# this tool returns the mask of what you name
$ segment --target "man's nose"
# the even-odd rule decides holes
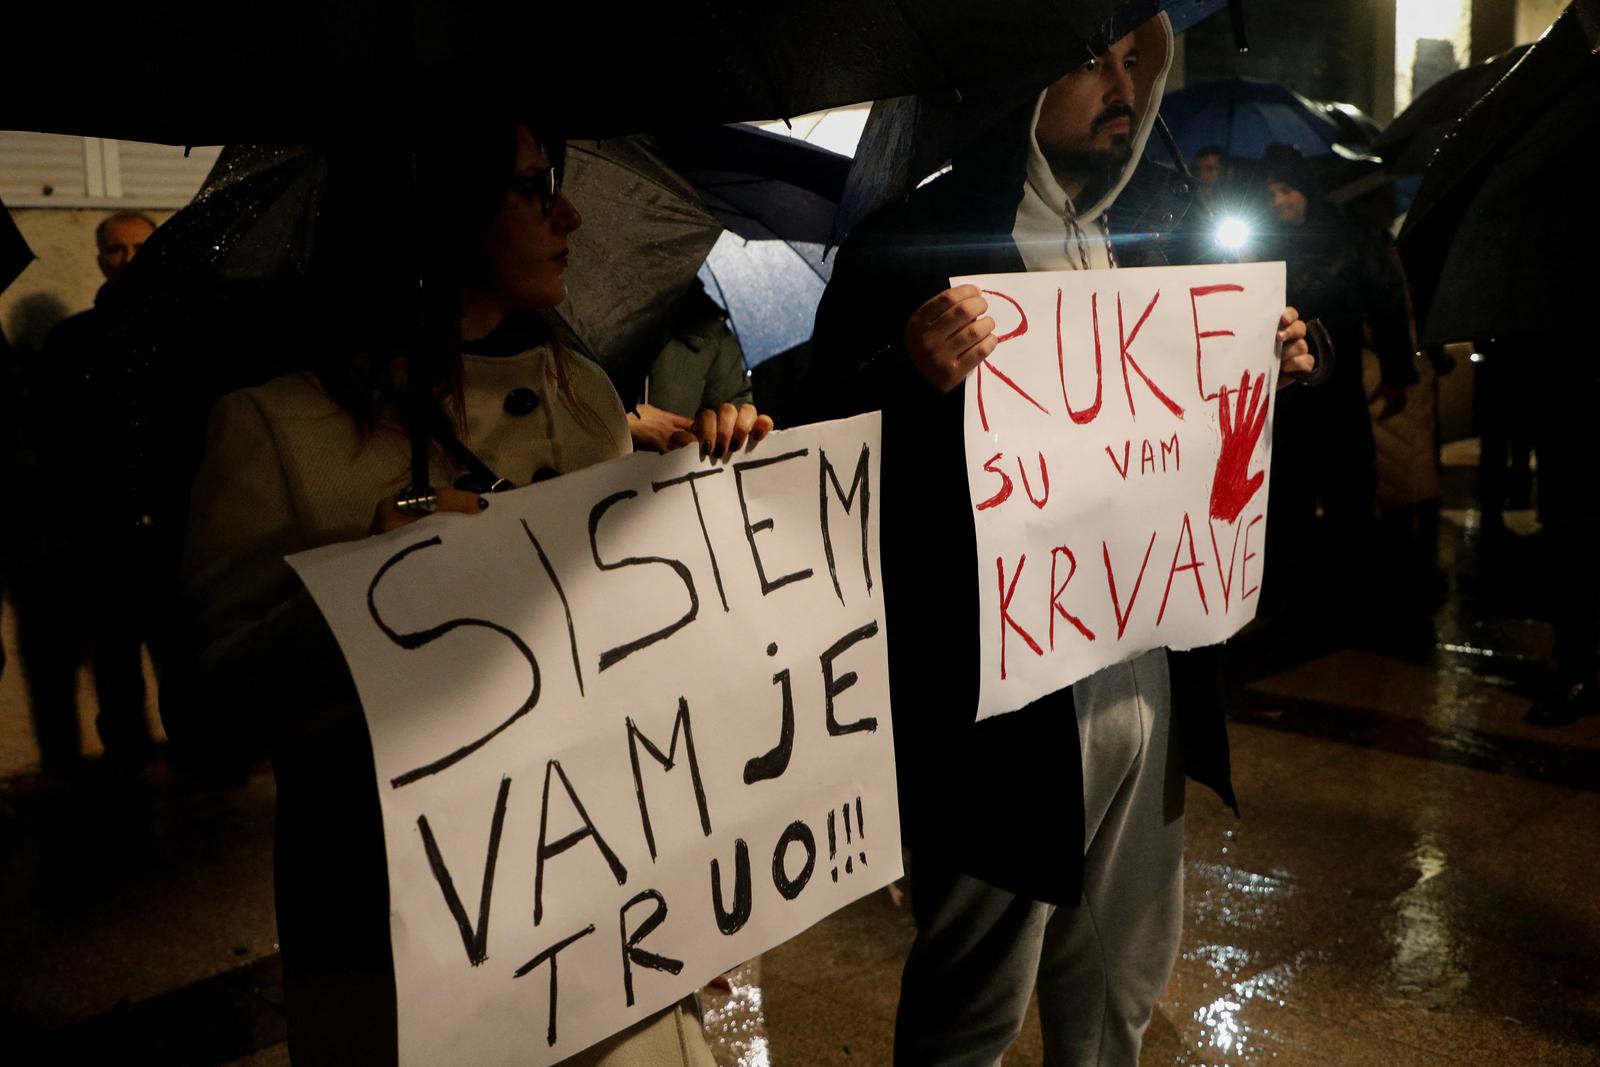
[[[1132,72],[1120,62],[1109,63],[1110,77],[1105,96],[1106,103],[1119,102],[1131,105],[1134,95]]]

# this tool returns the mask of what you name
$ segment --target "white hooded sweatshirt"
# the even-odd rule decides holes
[[[1012,237],[1029,271],[1081,269],[1080,248],[1091,270],[1113,267],[1102,216],[1130,180],[1153,130],[1173,52],[1173,37],[1168,17],[1163,13],[1133,30],[1141,59],[1133,74],[1135,94],[1133,105],[1138,121],[1132,140],[1132,154],[1115,183],[1095,202],[1086,206],[1074,205],[1055,177],[1037,142],[1036,128],[1045,93],[1041,92],[1035,103],[1033,121],[1029,124],[1030,154],[1023,197],[1017,211]]]

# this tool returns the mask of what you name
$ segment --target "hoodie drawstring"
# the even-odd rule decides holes
[[[1075,243],[1081,270],[1092,270],[1088,250],[1088,239],[1081,225],[1075,206],[1069,198],[1065,203],[1063,215]],[[1097,218],[1108,261],[1109,267],[1114,268],[1118,266],[1105,213],[1103,211]]]

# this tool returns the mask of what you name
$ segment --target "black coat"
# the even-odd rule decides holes
[[[869,219],[843,246],[817,316],[810,401],[816,415],[832,417],[880,408],[884,411],[881,536],[891,685],[903,830],[908,847],[933,851],[965,873],[1020,895],[1053,903],[1076,904],[1081,897],[1084,830],[1081,757],[1072,691],[1066,688],[1013,713],[975,723],[978,683],[978,591],[970,576],[977,549],[964,460],[963,385],[941,396],[912,369],[900,341],[910,314],[959,275],[1026,271],[1011,235],[1024,184],[1031,105],[996,127],[967,163]],[[1108,215],[1118,262],[1127,267],[1192,262],[1195,258],[1181,225],[1190,206],[1189,187],[1174,171],[1142,163]],[[1234,804],[1214,650],[1170,656],[1180,740],[1188,773]],[[1183,797],[1169,797],[1169,811],[1178,811]]]

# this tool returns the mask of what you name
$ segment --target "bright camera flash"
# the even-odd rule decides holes
[[[1222,247],[1232,250],[1238,250],[1246,245],[1250,236],[1250,228],[1244,220],[1236,217],[1229,217],[1222,220],[1219,224],[1216,231],[1216,240]]]

